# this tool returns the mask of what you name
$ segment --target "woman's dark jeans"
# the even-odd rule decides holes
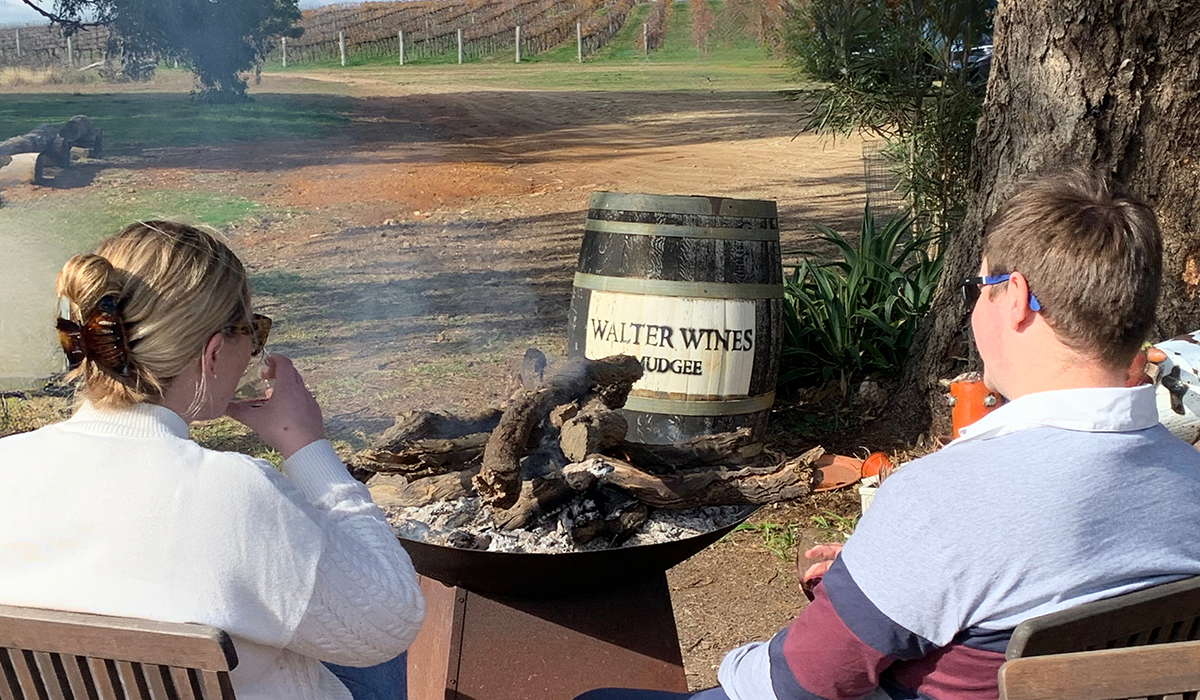
[[[377,665],[363,668],[344,666],[323,662],[348,689],[354,700],[407,700],[406,652],[393,659]]]
[[[720,687],[719,687],[693,693],[677,693],[660,691],[614,688],[608,688],[593,690],[579,696],[574,700],[730,700]]]

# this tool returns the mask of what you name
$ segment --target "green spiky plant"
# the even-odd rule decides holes
[[[930,306],[942,266],[942,258],[940,241],[912,237],[912,218],[900,215],[879,227],[868,206],[865,210],[857,242],[852,243],[841,234],[825,226],[815,225],[821,239],[836,248],[840,258],[828,260],[807,256],[785,278],[784,330],[779,387],[784,393],[837,381],[844,399],[856,382],[871,377],[889,377],[899,373],[919,322]]]

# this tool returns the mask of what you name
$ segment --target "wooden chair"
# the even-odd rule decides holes
[[[205,625],[169,623],[0,605],[0,700],[235,700],[228,673],[237,665],[237,656],[227,633]]]
[[[1016,627],[1006,649],[1006,659],[1185,641],[1200,639],[1200,577],[1195,577],[1081,605],[1076,607],[1025,621]]]
[[[1185,699],[1195,700],[1200,687],[1200,640],[1020,658],[1005,662],[999,672],[1000,700],[1117,700],[1125,698],[1161,698],[1167,695],[1182,694]]]
[[[1006,662],[999,671],[1000,700],[1109,700],[1134,697],[1160,698],[1170,694],[1182,694],[1185,700],[1196,700],[1200,685],[1200,640],[1200,610],[1200,576],[1078,606],[1026,621],[1017,626],[1006,649]]]

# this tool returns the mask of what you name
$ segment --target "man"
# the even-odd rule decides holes
[[[863,696],[969,700],[997,698],[997,675],[1011,631],[1021,620],[1200,573],[1200,452],[1171,436],[1158,421],[1153,386],[1126,388],[1128,367],[1153,328],[1161,273],[1161,239],[1154,216],[1144,204],[1112,190],[1101,178],[1076,172],[1033,180],[986,223],[979,275],[962,282],[987,386],[1010,401],[967,429],[950,445],[899,470],[884,483],[867,513],[814,590],[814,599],[789,627],[767,642],[743,646],[726,656],[717,674],[722,687],[693,696],[705,700],[846,700]],[[597,690],[588,700],[675,696]]]

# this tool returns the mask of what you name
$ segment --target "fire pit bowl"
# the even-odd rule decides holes
[[[475,592],[530,597],[548,597],[572,595],[628,583],[666,570],[684,561],[730,532],[758,509],[748,505],[743,515],[727,525],[702,534],[668,542],[602,550],[561,553],[528,553],[494,552],[456,548],[399,538],[412,560],[417,572],[451,587],[456,586]]]

